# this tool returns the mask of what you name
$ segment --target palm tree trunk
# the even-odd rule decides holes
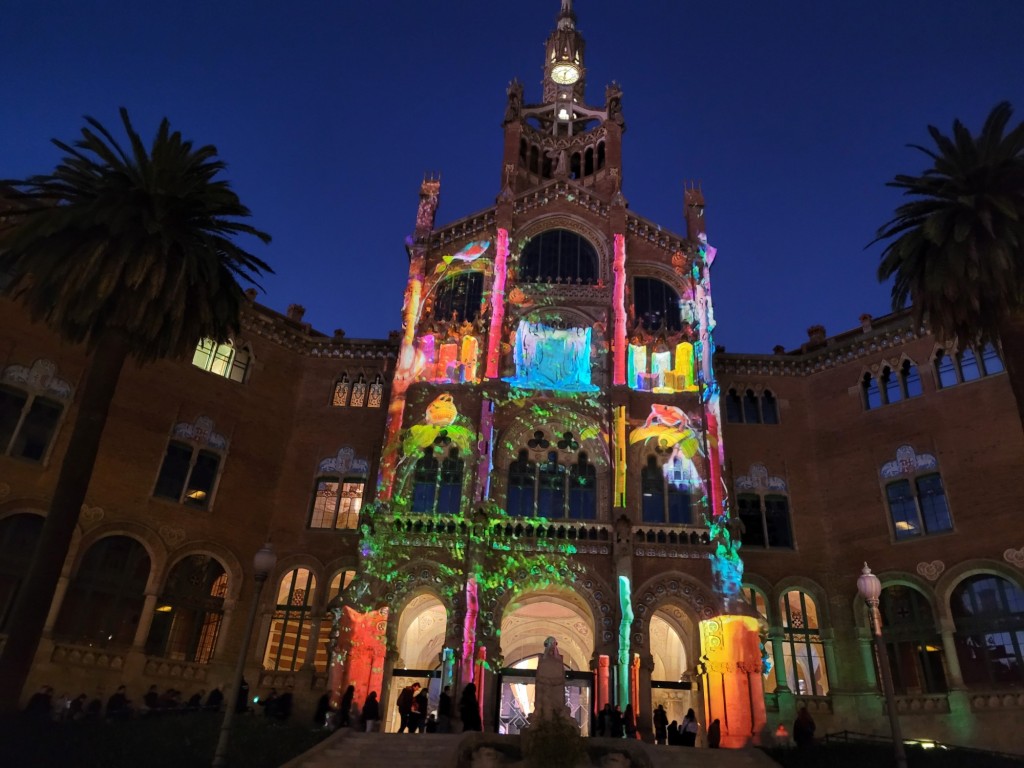
[[[21,693],[30,672],[59,577],[63,568],[91,477],[110,406],[129,349],[127,337],[119,331],[110,331],[98,340],[84,377],[77,415],[50,505],[29,571],[22,585],[8,622],[9,634],[0,659],[0,715],[18,711]]]
[[[1024,317],[1018,314],[1003,324],[1000,333],[1000,341],[1004,359],[1004,363],[1015,400],[1021,424],[1024,427]]]

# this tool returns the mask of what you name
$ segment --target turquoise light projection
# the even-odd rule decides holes
[[[547,389],[568,392],[596,392],[599,388],[591,383],[591,343],[592,329],[575,327],[562,329],[554,328],[543,323],[521,320],[515,334],[514,357],[516,376],[504,379],[515,387],[527,389]]]
[[[629,672],[630,650],[630,629],[634,618],[634,614],[631,603],[631,589],[630,580],[627,576],[619,575],[619,590],[620,608],[622,616],[619,629],[618,668],[618,703],[624,709],[629,703]]]

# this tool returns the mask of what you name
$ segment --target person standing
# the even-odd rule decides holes
[[[460,702],[460,714],[463,724],[463,731],[482,731],[482,725],[476,693],[475,683],[468,683],[463,690]]]
[[[437,716],[437,733],[449,733],[451,730],[451,720],[453,713],[453,704],[450,692],[451,688],[450,685],[445,685],[442,690],[439,698]]]
[[[691,747],[695,747],[698,730],[698,725],[694,711],[691,707],[687,712],[680,728],[681,742],[682,746]]]
[[[625,732],[625,737],[628,739],[637,739],[637,729],[632,704],[628,704],[623,714],[623,725]]]
[[[420,688],[420,683],[415,683],[402,689],[397,700],[396,704],[400,717],[400,725],[397,733],[402,733],[409,729],[410,723],[410,716],[413,710],[415,697]]]
[[[429,707],[429,693],[427,688],[421,688],[414,700],[413,710],[410,716],[410,731],[414,733],[424,733]]]
[[[813,745],[816,725],[806,706],[803,706],[798,712],[793,728],[792,733],[793,739],[798,748],[805,748]]]
[[[367,733],[375,731],[380,718],[379,705],[376,692],[370,692],[367,696],[362,709],[361,716],[361,720]]]
[[[721,734],[721,725],[719,719],[714,719],[707,731],[708,748],[720,748]]]
[[[355,690],[354,685],[349,685],[343,694],[337,710],[337,727],[346,727],[350,726],[350,722],[351,712]]]
[[[653,723],[655,731],[655,740],[656,744],[665,745],[667,742],[667,731],[668,721],[667,714],[663,705],[659,704],[655,710],[653,716]]]

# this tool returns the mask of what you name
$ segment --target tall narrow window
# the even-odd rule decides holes
[[[959,355],[959,363],[962,380],[965,382],[973,381],[981,377],[981,371],[979,367],[978,361],[973,349],[967,346]]]
[[[778,411],[778,402],[770,390],[764,390],[761,396],[761,408],[763,423],[770,425],[778,424],[779,420]]]
[[[566,468],[558,462],[557,451],[548,451],[547,460],[539,465],[538,477],[539,481],[538,490],[538,506],[537,513],[538,517],[555,518],[560,518],[564,517]]]
[[[935,360],[935,367],[939,381],[939,387],[944,388],[954,386],[959,383],[956,368],[952,357],[943,350],[939,350],[936,355]]]
[[[342,478],[335,476],[323,476],[316,479],[309,527],[317,529],[357,529],[365,486],[365,480],[358,478]]]
[[[864,397],[864,404],[867,411],[881,407],[882,403],[881,392],[876,379],[869,373],[865,373],[862,382],[862,389]]]
[[[758,399],[752,390],[748,389],[745,394],[743,400],[743,412],[745,424],[756,424],[761,422]]]
[[[275,610],[271,622],[263,665],[265,669],[277,671],[295,671],[302,666],[309,641],[313,596],[316,586],[316,580],[310,569],[296,568],[285,575],[279,584]]]
[[[909,360],[904,360],[900,370],[900,375],[907,398],[911,398],[919,396],[923,393],[919,374],[916,366]]]
[[[383,400],[384,385],[381,375],[377,374],[374,379],[369,388],[367,406],[371,408],[380,408]]]
[[[981,360],[985,375],[991,375],[1003,372],[1004,367],[995,346],[990,342],[984,345],[981,356]]]
[[[743,423],[743,418],[742,405],[740,397],[735,389],[729,389],[726,398],[726,420],[730,423]]]
[[[97,647],[119,646],[126,647],[132,644],[145,600],[145,589],[150,570],[150,558],[142,544],[128,536],[111,536],[99,540],[88,549],[77,572],[69,585],[54,631],[57,636],[69,641]]]
[[[172,440],[168,445],[154,491],[154,496],[167,499],[201,509],[209,509],[212,502],[212,498],[220,466],[221,457],[218,453]]]
[[[695,469],[690,461],[678,455],[670,457],[662,467],[655,456],[647,456],[647,462],[641,472],[641,518],[644,523],[687,525],[692,523],[692,493],[695,483],[699,484]]]
[[[596,282],[598,271],[598,259],[596,250],[592,244],[580,235],[565,229],[551,229],[543,232],[531,238],[522,250],[520,257],[519,278],[525,282],[591,284]]]
[[[355,408],[364,407],[367,395],[367,385],[364,374],[360,374],[353,385],[352,390],[350,405]]]
[[[327,611],[320,624],[319,640],[316,645],[316,650],[314,658],[314,668],[319,672],[326,672],[328,668],[328,660],[329,650],[332,646],[331,632],[332,628],[332,617],[330,611],[332,601],[340,594],[348,589],[355,576],[355,570],[343,570],[336,573],[329,581],[325,604]]]
[[[594,520],[597,515],[596,470],[594,466],[590,464],[586,452],[580,452],[577,463],[570,467],[569,489],[569,517],[575,519]]]
[[[434,506],[436,501],[438,478],[440,467],[438,460],[434,457],[432,448],[427,448],[420,459],[416,462],[413,478],[413,491],[411,511],[415,513],[430,513],[434,511]]]
[[[451,447],[445,459],[441,462],[437,506],[436,511],[440,514],[455,514],[459,511],[462,495],[462,487],[464,471],[464,463],[458,453],[458,448]]]
[[[744,583],[742,587],[742,594],[766,626],[770,624],[767,609],[767,601],[765,596],[760,590]],[[763,653],[772,663],[768,672],[764,674],[763,685],[765,693],[773,693],[777,687],[776,671],[774,666],[773,641],[765,640],[763,646]]]
[[[882,369],[881,378],[886,403],[895,403],[901,400],[903,396],[900,377],[894,373],[890,367],[886,366]]]
[[[0,387],[0,455],[5,454],[35,462],[42,461],[46,456],[58,426],[63,409],[63,404],[55,400],[6,387]]]
[[[445,280],[439,288],[434,303],[434,319],[438,321],[448,321],[463,322],[476,320],[480,313],[483,295],[483,274],[480,270],[458,274]]]
[[[777,493],[768,493],[763,495],[754,493],[742,493],[737,496],[738,515],[743,525],[742,539],[744,546],[793,549],[793,541],[787,495]]]
[[[335,383],[332,398],[332,407],[343,407],[348,406],[351,389],[351,385],[347,374],[343,374]]]
[[[663,523],[665,519],[665,501],[664,476],[655,456],[648,456],[646,465],[641,469],[642,519],[644,523]]]
[[[653,331],[679,332],[682,327],[679,295],[671,286],[655,278],[637,277],[633,279],[633,292],[634,314],[645,330]]]
[[[799,591],[789,591],[781,598],[781,605],[785,650],[785,662],[787,677],[797,695],[823,696],[829,693],[829,683],[821,639],[816,605],[811,596]]]
[[[1024,589],[1000,576],[981,574],[966,578],[953,591],[950,602],[951,611],[956,625],[955,641],[964,682],[970,687],[990,688],[995,687],[1018,688],[1024,685]]]
[[[532,517],[535,509],[535,484],[536,464],[530,460],[526,449],[522,449],[519,453],[517,459],[510,463],[508,476],[507,513],[514,517]]]
[[[211,661],[223,618],[224,600],[227,588],[227,576],[219,562],[210,556],[197,554],[186,557],[174,566],[158,599],[146,647],[146,654],[195,663],[205,664]]]

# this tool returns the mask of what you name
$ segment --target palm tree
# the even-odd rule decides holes
[[[0,271],[12,274],[3,292],[22,305],[34,320],[44,322],[68,343],[84,344],[89,358],[80,388],[77,414],[33,562],[9,619],[10,632],[0,660],[0,713],[16,710],[88,487],[110,404],[125,360],[130,356],[141,363],[189,354],[202,337],[225,341],[238,330],[245,297],[237,279],[250,282],[269,266],[233,243],[232,238],[243,233],[269,243],[270,236],[238,220],[251,214],[224,180],[216,178],[225,166],[211,145],[195,148],[163,119],[148,151],[131,123],[126,109],[119,112],[130,144],[125,150],[102,124],[89,116],[75,145],[52,141],[65,155],[52,173],[4,183],[15,190],[13,204],[0,216]]]
[[[873,243],[888,239],[877,271],[880,282],[893,278],[892,297],[894,310],[911,304],[917,328],[924,322],[939,340],[964,346],[1000,340],[1021,418],[1024,424],[1024,362],[1024,151],[1024,122],[1006,132],[1013,110],[1007,101],[993,107],[977,137],[956,119],[951,136],[944,135],[934,126],[927,127],[936,149],[912,145],[932,159],[932,164],[920,176],[898,175],[887,184],[914,198],[896,208],[894,217],[880,228]]]

